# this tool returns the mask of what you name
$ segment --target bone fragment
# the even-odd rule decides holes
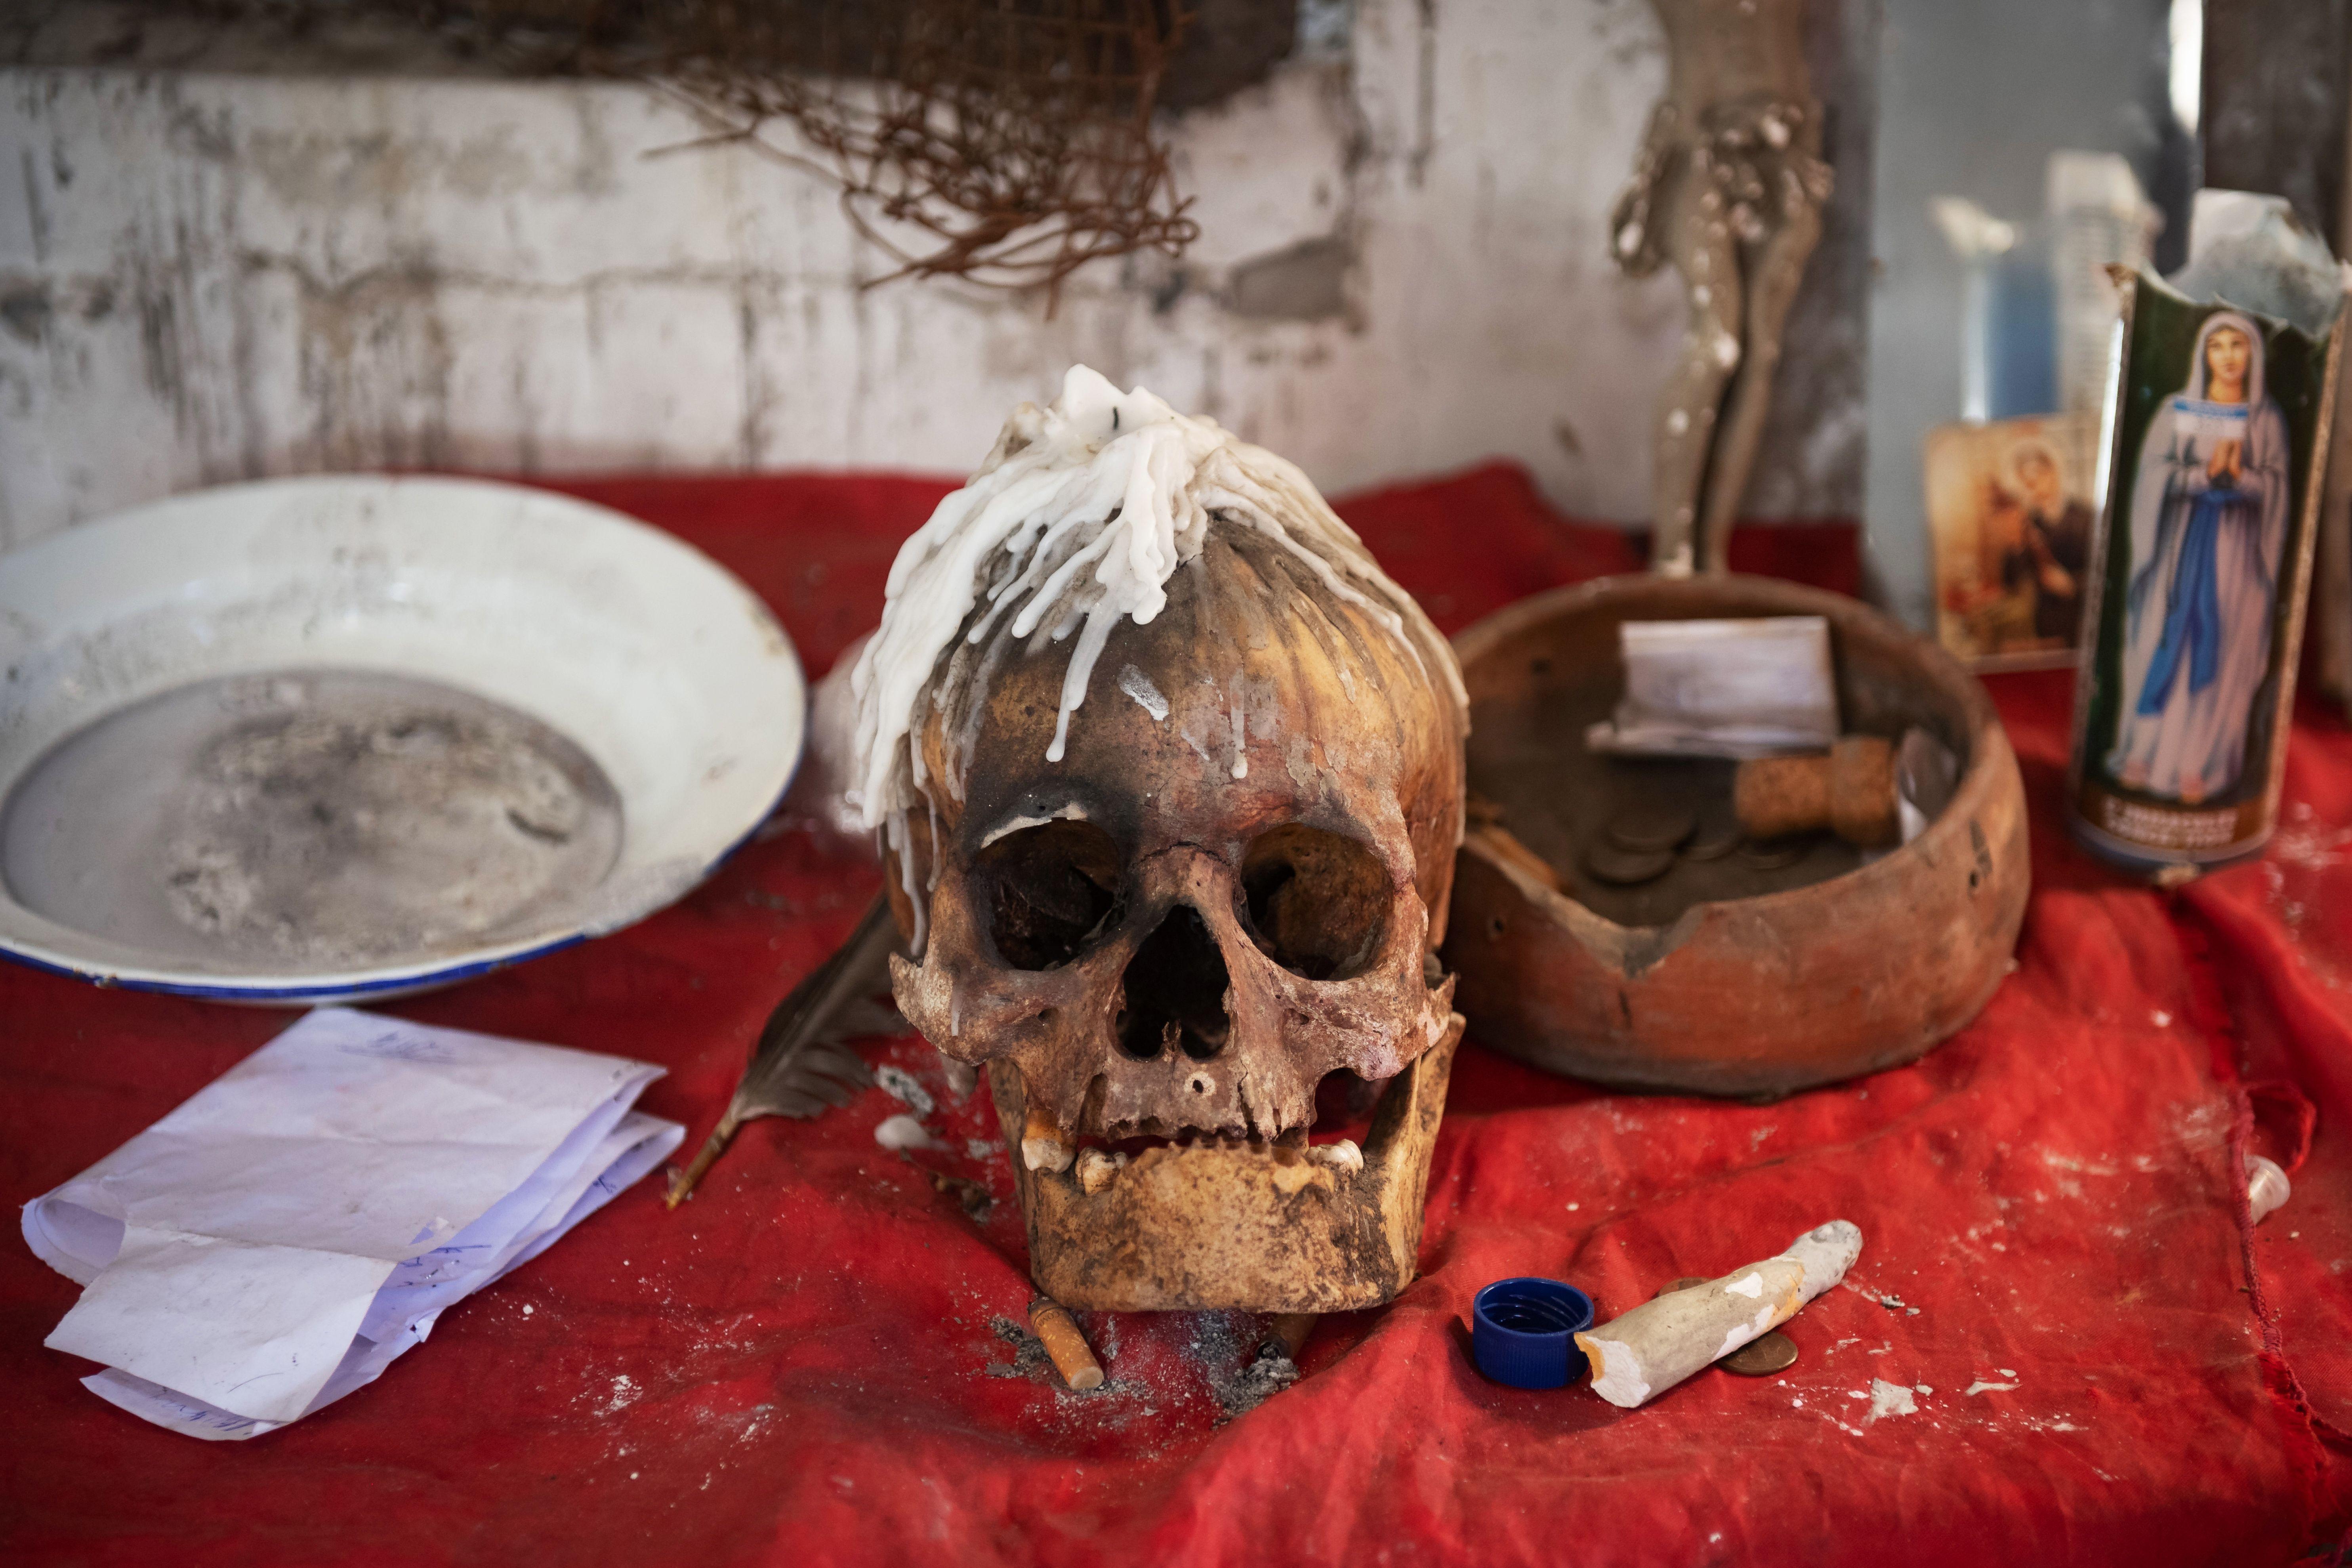
[[[895,1151],[933,1148],[937,1142],[919,1121],[912,1115],[901,1113],[891,1116],[877,1126],[874,1133],[875,1141],[880,1147]]]
[[[1032,1325],[1069,1388],[1079,1393],[1090,1392],[1103,1384],[1104,1372],[1068,1310],[1049,1298],[1041,1296],[1033,1300],[1029,1310]]]
[[[1752,838],[1768,840],[1827,827],[1860,847],[1879,847],[1897,843],[1900,832],[1894,747],[1877,737],[1853,736],[1840,740],[1828,756],[1758,759],[1741,763],[1734,778],[1735,810],[1743,831]]]
[[[1658,1297],[1601,1327],[1574,1336],[1591,1366],[1594,1391],[1621,1408],[1634,1408],[1793,1316],[1803,1305],[1840,1281],[1858,1257],[1864,1240],[1858,1226],[1835,1219],[1799,1237],[1782,1254],[1740,1268],[1708,1283]]]
[[[2285,1173],[2277,1163],[2262,1155],[2247,1155],[2244,1162],[2248,1181],[2249,1205],[2252,1223],[2258,1224],[2286,1202],[2291,1195],[2292,1188]]]
[[[1110,1185],[1119,1169],[1127,1165],[1128,1158],[1124,1153],[1108,1154],[1097,1149],[1087,1149],[1080,1152],[1076,1160],[1076,1175],[1081,1189],[1090,1194],[1100,1193]]]
[[[1076,1156],[1073,1149],[1063,1138],[1058,1127],[1051,1116],[1039,1110],[1032,1109],[1026,1118],[1022,1142],[1022,1152],[1025,1167],[1032,1171],[1045,1170],[1058,1173],[1069,1170]]]

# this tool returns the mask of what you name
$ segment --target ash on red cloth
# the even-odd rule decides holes
[[[74,1291],[20,1248],[0,1248],[0,1364],[13,1419],[0,1489],[0,1542],[26,1562],[661,1563],[1412,1562],[2244,1563],[2284,1561],[2342,1529],[2344,1429],[2352,1429],[2352,1162],[2343,1137],[2352,1062],[2352,737],[2314,707],[2298,727],[2275,853],[2169,898],[2119,880],[2067,845],[2057,818],[2070,684],[2043,675],[1995,683],[2032,797],[2035,890],[2014,974],[1979,1021],[1920,1064],[1765,1106],[1597,1092],[1465,1047],[1431,1176],[1422,1279],[1388,1310],[1325,1320],[1305,1348],[1301,1381],[1236,1417],[1261,1324],[1233,1312],[1095,1317],[1087,1323],[1111,1381],[1087,1396],[1065,1391],[1025,1335],[1030,1287],[1004,1148],[982,1093],[957,1099],[935,1054],[912,1037],[867,1048],[890,1081],[818,1121],[755,1123],[676,1215],[648,1187],[625,1195],[558,1249],[446,1316],[431,1344],[364,1394],[259,1443],[225,1451],[147,1427],[82,1392],[83,1364],[39,1346]],[[672,1068],[645,1108],[707,1130],[769,1008],[856,920],[877,877],[790,834],[751,847],[685,902],[625,932],[394,1009],[421,1020],[626,1054]],[[1834,1216],[1868,1237],[1854,1274],[1789,1325],[1802,1359],[1777,1379],[1704,1373],[1642,1410],[1486,1384],[1471,1368],[1465,1314],[1478,1285],[1516,1273],[1569,1278],[1620,1313],[1677,1276],[1720,1274]],[[91,1163],[279,1030],[283,1016],[119,992],[0,967],[0,1173],[18,1202]],[[815,674],[876,618],[890,557],[948,484],[902,477],[584,480],[561,487],[669,527],[735,569],[777,608]],[[1528,591],[1639,563],[1625,534],[1563,522],[1513,468],[1494,467],[1343,504],[1369,544],[1449,631]],[[1756,530],[1738,536],[1741,563],[1851,589],[1859,570],[1851,530]],[[2292,1203],[2248,1236],[2240,1150],[2296,1158],[2304,1103],[2318,1113]],[[875,1144],[877,1123],[919,1113],[936,1145],[900,1156]]]

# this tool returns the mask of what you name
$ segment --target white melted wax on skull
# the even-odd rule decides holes
[[[1421,665],[1422,656],[1398,611],[1410,604],[1297,468],[1272,453],[1237,439],[1209,418],[1184,416],[1140,386],[1124,395],[1091,368],[1071,367],[1055,403],[1016,409],[990,458],[900,549],[888,580],[883,619],[851,676],[857,716],[848,793],[868,828],[884,828],[894,849],[906,845],[905,818],[925,784],[923,756],[909,740],[919,705],[958,635],[975,647],[1003,625],[1033,651],[1076,634],[1046,761],[1062,760],[1071,716],[1084,701],[1096,662],[1120,618],[1149,625],[1165,605],[1167,580],[1204,548],[1211,517],[1263,532],[1307,563],[1333,595],[1366,611]],[[1465,701],[1451,661],[1439,661],[1457,703]],[[901,858],[912,898],[914,871]]]

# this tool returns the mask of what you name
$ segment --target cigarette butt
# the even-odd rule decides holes
[[[1268,1343],[1278,1343],[1284,1356],[1294,1361],[1314,1326],[1318,1315],[1314,1313],[1286,1313],[1275,1315],[1268,1322]]]
[[[1069,1388],[1077,1392],[1090,1392],[1104,1383],[1103,1370],[1069,1312],[1049,1298],[1040,1296],[1032,1301],[1029,1311],[1032,1325]]]

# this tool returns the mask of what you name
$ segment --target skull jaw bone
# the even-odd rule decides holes
[[[1378,1106],[1359,1170],[1258,1145],[1157,1147],[1133,1159],[1091,1193],[1075,1171],[1031,1170],[1018,1154],[1029,1110],[1019,1070],[1001,1058],[989,1065],[990,1084],[1009,1144],[1030,1243],[1032,1277],[1038,1288],[1067,1307],[1096,1310],[1236,1309],[1262,1312],[1325,1312],[1377,1307],[1393,1299],[1415,1278],[1430,1160],[1464,1020],[1450,1014],[1444,1034],[1391,1082]]]

